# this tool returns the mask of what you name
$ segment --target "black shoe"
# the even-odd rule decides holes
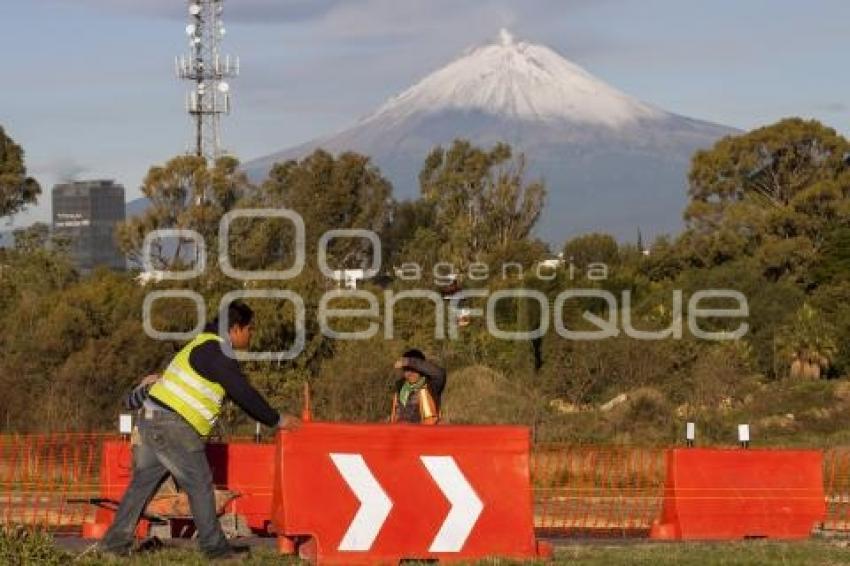
[[[220,551],[205,553],[207,558],[215,560],[224,559],[228,559],[244,557],[245,554],[250,553],[250,546],[246,545],[228,545],[230,546]]]
[[[246,544],[231,544],[230,547],[230,552],[237,555],[242,554],[251,553],[251,547]]]
[[[164,546],[164,544],[159,538],[154,536],[147,539],[140,543],[138,547],[135,552],[138,553],[144,553],[153,552],[161,550]]]

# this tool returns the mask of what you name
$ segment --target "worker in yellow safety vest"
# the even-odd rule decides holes
[[[218,319],[209,324],[202,332],[179,351],[161,375],[148,376],[133,391],[125,401],[127,408],[139,411],[138,428],[140,442],[134,446],[132,479],[118,507],[114,520],[99,547],[101,551],[121,555],[130,553],[137,523],[146,505],[169,472],[182,489],[187,493],[201,549],[210,558],[226,557],[245,549],[231,546],[226,539],[216,514],[212,477],[205,453],[205,439],[210,433],[221,411],[224,400],[228,397],[256,420],[266,425],[294,431],[300,423],[295,417],[278,414],[246,379],[234,357],[233,351],[248,349],[252,334],[253,311],[242,302],[234,301],[227,309],[227,329],[220,329]]]

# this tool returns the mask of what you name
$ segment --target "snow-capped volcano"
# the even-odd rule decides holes
[[[459,137],[486,146],[505,141],[527,156],[529,178],[543,177],[548,189],[547,205],[538,227],[538,235],[558,245],[568,236],[600,230],[631,240],[639,228],[646,235],[677,231],[681,226],[682,211],[686,201],[686,175],[691,155],[697,149],[709,147],[719,138],[736,130],[673,114],[636,99],[612,87],[545,46],[517,40],[504,29],[495,42],[472,49],[387,102],[345,131],[246,163],[245,168],[256,180],[261,180],[275,162],[300,158],[319,148],[336,153],[350,150],[369,155],[393,184],[397,199],[414,198],[419,194],[417,175],[428,152],[436,146],[449,144]]]
[[[401,120],[419,112],[437,112],[443,110],[478,111],[513,119],[546,121],[559,120],[615,127],[637,121],[662,117],[664,113],[609,86],[547,47],[515,40],[509,31],[501,29],[499,42],[470,50],[465,55],[430,75],[410,89],[391,99],[365,120]]]

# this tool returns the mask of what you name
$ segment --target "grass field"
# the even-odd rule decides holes
[[[836,542],[812,541],[789,543],[758,541],[749,541],[734,543],[681,543],[618,545],[614,546],[598,545],[576,545],[559,548],[556,554],[556,563],[591,565],[621,565],[642,564],[655,566],[668,565],[759,565],[771,564],[792,565],[815,565],[850,564],[850,549]]]
[[[798,543],[759,541],[728,543],[698,543],[596,542],[559,544],[556,549],[555,559],[547,564],[612,565],[762,565],[766,564],[807,565],[850,564],[850,547],[846,541],[817,539]],[[197,550],[183,548],[170,548],[125,559],[117,559],[84,552],[66,550],[57,545],[48,537],[40,535],[12,536],[0,536],[0,563],[19,565],[118,565],[142,566],[201,565],[209,563]],[[280,557],[271,547],[257,547],[248,555],[236,560],[217,562],[254,565],[275,564],[300,564],[297,559]],[[511,564],[506,561],[484,561],[480,564]]]
[[[573,564],[601,566],[642,564],[655,566],[666,565],[760,565],[771,564],[794,565],[813,565],[850,564],[850,548],[843,548],[833,543],[819,542],[791,543],[759,542],[716,544],[646,544],[612,545],[584,544],[561,547],[556,552],[554,564]],[[123,561],[118,560],[106,561],[93,557],[89,560],[79,560],[80,564],[130,564],[139,566],[198,565],[207,563],[198,552],[186,550],[167,550],[157,553]],[[272,549],[254,549],[250,558],[238,563],[255,565],[270,564],[299,564],[297,560],[286,560],[275,554]],[[509,564],[504,561],[487,561],[483,564]]]
[[[561,541],[556,544],[554,561],[539,564],[578,564],[600,566],[631,564],[658,566],[669,565],[759,565],[763,564],[808,565],[850,564],[850,542],[846,539],[823,539],[817,538],[801,542],[776,542],[760,540],[725,543],[651,543],[644,540],[618,541]],[[209,563],[190,541],[181,541],[179,546],[135,555],[129,558],[116,558],[100,555],[88,548],[88,543],[79,539],[54,539],[47,535],[30,531],[0,529],[0,563],[18,566],[58,566],[62,564],[129,566],[198,566]],[[221,560],[214,562],[221,564],[303,564],[300,560],[281,556],[276,553],[272,541],[266,540],[259,546],[253,547],[251,553],[229,561]],[[487,560],[478,564],[512,564],[502,560]]]

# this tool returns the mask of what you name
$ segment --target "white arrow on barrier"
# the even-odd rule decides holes
[[[483,504],[457,465],[453,457],[447,456],[422,456],[421,460],[452,506],[429,549],[430,552],[460,552],[483,510]]]
[[[331,453],[330,456],[341,475],[360,502],[360,506],[338,547],[339,551],[368,551],[379,533],[393,506],[392,502],[373,475],[362,456],[358,454]]]

